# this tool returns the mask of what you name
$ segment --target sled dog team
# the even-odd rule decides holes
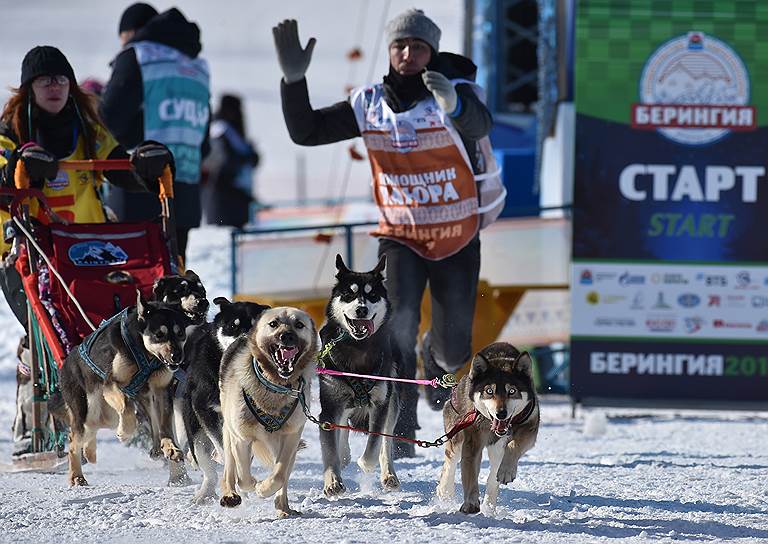
[[[189,483],[183,459],[192,460],[203,472],[203,481],[193,500],[200,502],[216,498],[217,465],[223,464],[220,505],[231,508],[241,504],[241,493],[253,492],[262,497],[276,496],[274,502],[279,517],[300,514],[288,505],[287,489],[297,452],[305,446],[301,437],[309,414],[317,412],[310,391],[318,356],[325,367],[360,374],[397,377],[399,354],[390,336],[390,306],[384,284],[385,258],[369,272],[352,272],[338,255],[336,281],[326,308],[326,322],[319,332],[309,314],[293,307],[272,308],[251,302],[232,302],[221,296],[212,300],[220,308],[212,323],[206,322],[208,307],[205,288],[194,271],[157,280],[150,301],[138,295],[136,304],[108,320],[69,355],[61,371],[61,392],[66,404],[70,433],[68,484],[87,485],[80,459],[96,463],[96,430],[113,428],[121,442],[131,439],[143,416],[151,431],[151,456],[167,458],[170,470],[169,486]],[[483,450],[487,448],[491,472],[486,486],[485,503],[495,505],[500,485],[515,480],[519,458],[535,444],[539,423],[539,407],[531,376],[532,358],[506,343],[493,343],[474,355],[469,372],[458,382],[443,410],[446,434],[458,425],[467,426],[448,441],[437,493],[443,499],[454,495],[456,466],[460,462],[464,499],[460,512],[473,513],[480,511],[478,479]],[[395,382],[321,374],[319,412],[324,494],[330,497],[345,492],[342,470],[351,460],[347,430],[333,430],[333,424],[369,430],[366,448],[356,462],[364,472],[374,472],[378,464],[381,485],[386,491],[400,488],[392,456],[392,435],[399,412],[399,388]],[[250,473],[253,457],[272,471],[260,482]]]

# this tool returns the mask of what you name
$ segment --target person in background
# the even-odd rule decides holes
[[[100,111],[108,128],[125,148],[131,149],[143,140],[151,139],[165,144],[173,153],[176,163],[176,175],[174,185],[174,197],[177,241],[180,255],[185,256],[189,230],[200,225],[201,215],[200,189],[199,185],[202,161],[208,150],[208,133],[210,121],[210,89],[208,63],[199,56],[201,50],[200,31],[196,24],[187,20],[178,9],[172,8],[153,17],[136,31],[112,63],[113,71],[102,96]],[[159,204],[115,188],[106,196],[106,202],[121,221],[143,220],[160,214]]]
[[[95,98],[77,85],[73,68],[63,53],[53,46],[37,46],[29,51],[22,60],[20,86],[16,88],[0,114],[0,179],[3,186],[13,187],[17,165],[23,164],[32,186],[43,191],[52,209],[65,220],[76,223],[99,223],[105,221],[105,213],[96,190],[104,181],[102,172],[61,170],[58,164],[60,160],[105,159],[124,159],[130,157],[105,127],[98,115]],[[141,142],[130,156],[134,171],[111,171],[106,175],[109,182],[130,191],[159,191],[158,178],[167,164],[173,168],[173,157],[168,148],[155,142]],[[26,337],[20,342],[18,367],[17,412],[14,422],[14,455],[26,453],[31,446],[31,419],[28,412],[31,406],[32,385],[29,379],[29,344]],[[14,235],[7,211],[0,211],[3,224],[2,263],[0,270],[0,286],[10,307],[22,326],[27,329],[27,302],[8,242]],[[48,220],[34,200],[30,205],[30,215],[40,221]]]
[[[119,23],[118,36],[122,47],[125,47],[133,38],[136,32],[147,24],[152,18],[158,14],[157,10],[149,4],[139,2],[133,4],[124,10]]]
[[[480,250],[477,178],[485,172],[488,162],[479,142],[487,136],[493,124],[490,113],[477,94],[481,91],[472,81],[477,68],[468,58],[439,51],[440,28],[420,10],[411,9],[393,18],[385,27],[390,69],[382,81],[353,90],[349,100],[316,110],[311,107],[305,75],[316,41],[311,37],[306,48],[300,45],[296,20],[286,20],[273,29],[279,64],[283,72],[281,91],[284,116],[291,140],[300,145],[319,145],[362,136],[372,165],[374,196],[382,216],[375,235],[379,237],[379,255],[386,255],[386,285],[393,307],[394,339],[403,358],[399,376],[413,379],[416,371],[416,349],[422,299],[426,286],[430,286],[432,315],[430,331],[422,341],[422,356],[427,380],[459,369],[471,358],[471,336],[480,263]],[[395,434],[415,438],[418,388],[408,385],[402,390],[401,407]],[[441,409],[449,394],[447,390],[426,387],[427,400],[434,409]],[[413,444],[395,440],[394,457],[415,457]],[[411,178],[431,180],[430,187],[407,187]]]
[[[246,139],[241,99],[237,96],[226,94],[221,97],[219,107],[215,113],[210,132],[211,151],[204,163],[204,169],[208,176],[203,187],[204,214],[208,224],[242,227],[248,222],[250,205],[254,201],[252,183],[254,171],[259,162],[260,157],[250,142]]]

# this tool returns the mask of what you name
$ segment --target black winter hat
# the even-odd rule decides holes
[[[46,75],[63,75],[67,76],[71,84],[76,84],[76,79],[73,69],[68,60],[60,50],[52,46],[36,46],[27,53],[22,61],[21,74],[21,84],[22,86],[39,76]]]
[[[157,10],[149,4],[139,2],[132,5],[125,9],[121,17],[119,25],[118,34],[124,31],[137,30],[143,27],[151,19],[158,14]]]

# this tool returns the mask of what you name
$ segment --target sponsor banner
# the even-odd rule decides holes
[[[617,398],[718,401],[733,399],[744,402],[767,400],[768,383],[768,344],[735,344],[667,342],[656,343],[623,341],[597,341],[574,338],[571,347],[572,396],[578,399],[590,397]]]
[[[646,338],[652,341],[656,338],[749,340],[754,339],[768,339],[768,332],[763,324],[768,320],[768,268],[760,266],[711,266],[676,264],[644,264],[577,262],[573,264],[573,279],[571,284],[573,320],[572,335],[579,336]]]
[[[762,238],[768,227],[768,160],[763,150],[768,149],[768,72],[762,69],[764,48],[768,47],[768,10],[761,4],[727,0],[712,6],[693,0],[618,0],[606,3],[580,0],[577,7],[575,63],[576,154],[574,180],[572,302],[572,333],[577,350],[579,336],[634,342],[715,342],[760,342],[768,338],[768,247]],[[584,359],[573,360],[573,389],[577,392],[592,375],[575,366],[586,364]],[[600,377],[601,387],[614,392],[612,373]],[[649,381],[643,396],[662,396]]]

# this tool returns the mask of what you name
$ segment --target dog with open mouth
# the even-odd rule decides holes
[[[189,319],[175,307],[162,303],[145,301],[139,293],[136,306],[127,308],[103,323],[67,356],[60,374],[60,389],[68,412],[70,428],[69,463],[68,482],[74,486],[89,485],[82,474],[81,459],[83,452],[88,463],[96,463],[96,431],[101,428],[114,428],[120,441],[128,441],[137,429],[136,406],[137,402],[150,418],[153,445],[150,455],[154,457],[164,455],[169,461],[180,462],[183,455],[173,438],[171,398],[169,388],[174,372],[183,363],[186,334]]]
[[[268,306],[250,302],[230,302],[226,297],[216,297],[212,302],[220,308],[212,322],[203,324],[190,335],[185,346],[185,358],[189,361],[183,389],[177,389],[177,397],[182,407],[184,434],[188,439],[188,446],[191,456],[203,473],[203,480],[193,499],[197,504],[214,498],[218,477],[214,457],[223,460],[222,418],[219,385],[219,373],[221,361],[225,350],[240,337],[248,333]]]
[[[289,507],[287,495],[288,483],[306,420],[304,409],[310,408],[310,383],[315,371],[315,360],[318,348],[318,335],[314,322],[305,311],[289,307],[265,309],[250,332],[234,341],[224,353],[220,368],[219,381],[223,430],[224,473],[221,484],[221,506],[234,507],[241,503],[239,492],[255,491],[260,497],[269,497],[278,493],[274,503],[279,517],[301,514]],[[258,481],[251,475],[251,457],[256,457],[263,465],[271,469],[271,473],[262,481]]]
[[[391,338],[388,322],[391,309],[384,283],[383,273],[387,262],[383,255],[373,270],[366,272],[351,271],[345,264],[341,256],[336,255],[337,280],[326,308],[327,321],[320,332],[323,347],[321,363],[328,368],[352,373],[392,377],[397,375],[398,352]],[[400,486],[392,459],[392,438],[376,435],[393,433],[399,411],[399,392],[392,382],[322,374],[320,378],[321,421],[363,428],[370,432],[365,451],[356,463],[364,472],[372,472],[379,466],[381,484],[385,490],[395,490]],[[326,496],[339,495],[345,491],[341,471],[351,460],[347,431],[320,429],[320,437],[324,470],[324,492]]]
[[[499,342],[487,346],[474,356],[469,373],[463,377],[452,391],[450,400],[442,410],[446,433],[462,420],[474,423],[457,434],[446,444],[445,458],[437,491],[439,498],[451,498],[455,492],[455,477],[457,462],[462,462],[461,476],[464,498],[460,511],[467,514],[480,512],[478,475],[480,471],[483,449],[487,449],[490,462],[490,472],[486,486],[485,503],[491,508],[495,507],[500,485],[512,482],[517,474],[518,461],[523,454],[535,445],[540,421],[539,406],[532,377],[532,360],[527,352],[520,352],[509,343]]]

